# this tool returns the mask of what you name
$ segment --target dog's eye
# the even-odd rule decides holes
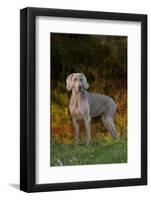
[[[75,81],[77,81],[76,77],[74,80]]]
[[[82,83],[82,78],[80,80]]]

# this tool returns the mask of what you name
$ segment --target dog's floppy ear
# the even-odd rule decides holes
[[[84,74],[82,72],[81,74],[83,83],[83,87],[86,89],[90,88],[89,87],[89,83],[88,85],[87,80]]]
[[[70,90],[71,92],[72,86],[72,78],[73,74],[71,74],[67,77],[66,81],[66,85],[67,83],[66,88],[69,92]]]

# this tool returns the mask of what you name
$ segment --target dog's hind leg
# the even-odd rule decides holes
[[[115,127],[113,120],[113,117],[109,116],[104,116],[103,114],[102,119],[102,120],[104,124],[107,129],[111,134],[113,139],[119,139],[119,134]]]

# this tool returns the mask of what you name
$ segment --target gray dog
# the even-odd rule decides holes
[[[91,140],[91,127],[90,122],[91,124],[91,118],[98,116],[102,116],[102,119],[104,124],[107,129],[111,134],[114,139],[118,139],[119,135],[114,125],[114,114],[116,110],[117,106],[115,102],[109,97],[104,95],[93,93],[87,92],[86,90],[89,86],[87,82],[86,78],[83,73],[73,73],[68,76],[66,80],[67,86],[67,90],[71,91],[72,89],[72,93],[69,107],[71,115],[72,116],[75,129],[76,137],[76,144],[79,144],[80,140],[79,120],[84,120],[86,128],[87,134],[87,145],[90,144]]]

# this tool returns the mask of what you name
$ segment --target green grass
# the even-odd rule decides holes
[[[73,144],[63,144],[58,141],[60,140],[54,141],[51,144],[51,153],[50,166],[59,166],[64,165],[62,166],[73,165],[79,165],[94,164],[125,163],[127,162],[127,140],[123,139],[121,139],[117,141],[115,141],[111,139],[104,139],[102,140],[94,139],[92,144],[88,146],[83,142],[79,145],[77,146]]]

